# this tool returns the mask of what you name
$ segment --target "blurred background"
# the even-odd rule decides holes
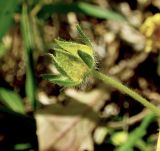
[[[159,107],[160,99],[160,55],[159,51],[160,45],[160,1],[158,0],[67,0],[1,0],[0,3],[0,150],[5,151],[104,151],[108,150],[112,151],[155,151],[158,137],[158,118],[141,105],[129,97],[91,77],[87,78],[85,82],[80,86],[76,88],[64,88],[42,79],[41,75],[45,73],[57,73],[56,69],[53,63],[47,58],[46,53],[52,51],[51,45],[54,44],[54,39],[60,37],[66,40],[72,41],[81,42],[75,26],[79,23],[83,30],[90,39],[94,48],[96,61],[97,63],[96,68],[100,71],[117,79],[137,92],[142,95],[155,105]]]

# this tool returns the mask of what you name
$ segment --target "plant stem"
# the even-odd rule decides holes
[[[123,93],[127,94],[128,95],[135,100],[139,102],[143,105],[149,109],[157,115],[160,116],[160,109],[158,108],[154,105],[148,101],[140,95],[134,91],[129,88],[118,81],[114,79],[113,78],[103,74],[97,71],[93,70],[92,72],[93,76],[100,80],[101,80],[106,84],[111,86],[117,89]]]

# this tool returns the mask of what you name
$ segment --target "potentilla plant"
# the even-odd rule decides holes
[[[55,46],[53,47],[54,53],[50,53],[48,54],[59,72],[60,73],[55,75],[53,74],[45,74],[44,73],[43,78],[51,82],[59,85],[65,87],[73,87],[77,86],[82,85],[86,78],[91,75],[100,80],[105,84],[111,86],[128,95],[135,100],[139,102],[143,105],[148,108],[152,111],[157,115],[160,116],[160,110],[153,104],[148,101],[140,95],[131,89],[121,83],[115,79],[96,70],[96,62],[95,60],[93,48],[91,43],[89,39],[82,30],[80,26],[78,24],[77,26],[77,30],[83,43],[84,44],[80,44],[75,42],[69,42],[64,40],[56,39],[55,42]]]
[[[93,50],[92,46],[89,39],[88,39],[82,31],[79,25],[78,24],[77,29],[80,35],[84,42],[84,44],[81,44],[73,42],[68,42],[63,40],[57,39],[55,39],[55,44],[53,50],[54,50],[54,54],[49,53],[49,55],[51,59],[56,67],[60,74],[56,75],[48,74],[43,75],[43,77],[51,82],[55,83],[61,86],[68,87],[78,86],[82,84],[86,77],[88,77],[92,72],[95,66],[95,62]]]

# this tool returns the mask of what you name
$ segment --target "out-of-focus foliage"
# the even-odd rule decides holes
[[[9,90],[8,90],[4,88],[0,88],[0,98],[6,106],[13,110],[13,111],[18,112],[23,114],[25,113],[25,109],[21,98],[20,97],[16,92]]]
[[[8,31],[13,23],[14,17],[13,19],[14,15],[14,14],[18,5],[19,5],[19,0],[13,0],[15,1],[8,0],[4,0],[6,1],[0,1],[0,40],[1,42],[2,38],[7,31],[8,33]]]
[[[31,19],[29,18],[27,6],[24,3],[22,10],[22,18],[21,22],[22,32],[24,43],[25,54],[26,72],[26,79],[25,88],[26,94],[28,98],[31,103],[34,110],[36,109],[36,84],[35,75],[34,64],[33,53],[35,49],[34,44],[31,23]]]
[[[125,21],[125,16],[124,18],[121,14],[114,12],[116,11],[111,10],[103,9],[99,7],[83,2],[80,2],[76,3],[72,3],[68,4],[62,3],[56,3],[52,5],[50,4],[43,7],[39,14],[40,17],[44,17],[49,16],[54,13],[66,13],[71,12],[80,13],[94,17],[101,19],[109,19],[119,21]]]

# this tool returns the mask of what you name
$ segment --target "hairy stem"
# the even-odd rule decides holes
[[[154,105],[148,101],[140,95],[134,91],[129,88],[118,81],[112,78],[97,71],[93,70],[92,72],[94,77],[96,77],[98,79],[103,81],[104,83],[117,89],[123,93],[127,94],[128,95],[135,100],[139,102],[143,105],[149,109],[157,115],[160,116],[160,109],[158,108]]]

